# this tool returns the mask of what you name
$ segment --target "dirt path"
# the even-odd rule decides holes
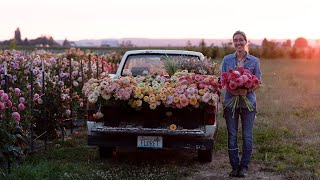
[[[194,151],[164,150],[160,150],[156,152],[153,150],[126,150],[118,149],[116,157],[120,161],[125,160],[123,161],[148,162],[155,163],[164,165],[168,164],[172,165],[173,163],[181,173],[186,175],[182,179],[193,180],[201,180],[224,179],[239,179],[237,178],[229,178],[230,166],[228,160],[228,154],[222,151],[214,152],[212,162],[208,163],[200,163],[197,159],[197,153]],[[259,179],[282,179],[286,178],[283,175],[269,172],[263,172],[263,165],[252,162],[249,168],[248,177],[243,179],[250,179],[254,180]]]
[[[230,167],[228,158],[228,154],[223,152],[215,152],[213,156],[214,156],[213,161],[210,163],[200,164],[202,163],[196,163],[195,167],[197,167],[194,172],[191,176],[186,178],[186,179],[191,180],[195,179],[200,180],[224,179],[239,179],[237,178],[231,178],[228,176],[231,170]],[[266,172],[262,171],[263,165],[257,164],[254,162],[252,162],[249,168],[250,168],[248,172],[248,177],[244,179],[250,179],[254,180],[259,179],[281,179],[285,178],[281,175],[269,172]]]

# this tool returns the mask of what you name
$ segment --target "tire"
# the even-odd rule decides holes
[[[212,149],[210,150],[198,150],[198,160],[201,162],[211,162],[212,160]]]
[[[109,147],[99,146],[99,152],[100,158],[112,158],[113,154],[113,151],[115,151],[115,148],[113,147]]]

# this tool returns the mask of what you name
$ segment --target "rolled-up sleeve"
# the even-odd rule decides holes
[[[260,65],[260,61],[257,57],[257,60],[255,64],[255,74],[254,75],[258,77],[258,78],[262,83],[261,78],[261,72]]]

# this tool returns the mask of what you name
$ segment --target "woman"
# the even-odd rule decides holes
[[[249,92],[246,90],[235,90],[237,91],[228,90],[225,95],[224,100],[224,104],[226,104],[231,100],[233,96],[246,95],[249,100],[255,109],[251,112],[247,107],[244,101],[240,98],[239,106],[233,115],[232,108],[228,107],[224,107],[224,116],[226,120],[227,127],[228,133],[228,146],[229,158],[232,170],[229,176],[234,177],[243,177],[247,176],[247,172],[249,163],[250,162],[253,144],[253,125],[255,117],[256,111],[256,96],[254,91]],[[243,67],[251,72],[251,74],[255,75],[261,80],[260,62],[258,58],[251,55],[246,51],[247,38],[244,32],[240,31],[236,31],[233,35],[233,44],[236,51],[235,53],[227,55],[223,58],[222,67],[222,72],[228,72],[229,68],[235,69],[238,67]],[[242,150],[242,156],[240,161],[239,155],[238,142],[238,125],[239,119],[241,120],[242,130],[242,139],[243,143]]]

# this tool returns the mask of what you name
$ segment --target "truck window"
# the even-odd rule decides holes
[[[128,56],[123,69],[122,72],[128,71],[132,73],[133,76],[142,75],[145,70],[147,70],[149,74],[157,74],[167,76],[168,74],[166,71],[165,67],[165,63],[169,61],[183,61],[191,58],[195,58],[199,59],[200,58],[196,56],[184,55],[177,55],[157,54],[140,54],[136,55],[132,55]]]

